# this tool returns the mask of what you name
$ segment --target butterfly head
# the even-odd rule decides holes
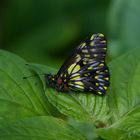
[[[50,87],[57,89],[59,91],[63,91],[67,90],[67,87],[62,78],[58,77],[55,75],[50,74],[46,74],[45,76],[46,84]]]
[[[56,84],[56,76],[51,74],[46,74],[45,77],[46,84],[50,87],[53,87],[54,88]]]

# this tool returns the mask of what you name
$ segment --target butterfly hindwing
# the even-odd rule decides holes
[[[75,73],[71,73],[70,80],[69,78],[68,84],[70,88],[71,89],[77,91],[91,91],[99,93],[97,94],[101,94],[105,93],[109,85],[109,74],[107,66],[104,63],[100,62],[93,62],[84,66],[78,71]]]

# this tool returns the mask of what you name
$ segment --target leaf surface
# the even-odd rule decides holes
[[[62,120],[61,119],[57,119],[49,116],[37,116],[39,117],[34,117],[26,119],[19,120],[11,123],[6,122],[0,124],[0,139],[9,140],[23,140],[27,139],[34,140],[39,140],[37,139],[44,140],[65,140],[87,140],[75,129]]]
[[[26,76],[30,76],[34,74],[34,73],[29,67],[25,61],[19,57],[15,55],[1,50],[0,53],[0,104],[1,108],[0,109],[0,113],[1,119],[18,119],[18,118],[34,116],[47,115],[51,114],[50,108],[51,106],[45,96],[44,88],[42,83],[39,77],[33,77],[25,79],[23,78]]]

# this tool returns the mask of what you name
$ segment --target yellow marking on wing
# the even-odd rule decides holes
[[[84,74],[84,76],[88,76],[88,74]]]
[[[92,62],[94,60],[92,59],[88,59],[88,61]]]
[[[99,83],[96,83],[96,86],[99,86]]]
[[[64,74],[64,78],[65,77],[68,75]]]
[[[68,79],[64,79],[64,82],[68,81],[66,80]]]
[[[104,66],[104,64],[102,63],[98,66]]]
[[[90,44],[92,46],[94,46],[95,45],[93,40]]]
[[[95,79],[98,79],[99,77],[100,76],[95,76]]]
[[[75,73],[80,70],[80,65],[77,65],[72,72],[73,73]]]
[[[86,47],[86,43],[82,43],[81,46],[82,49],[85,45]]]
[[[99,73],[101,71],[96,71],[96,73]]]
[[[103,37],[105,36],[101,33],[100,32],[99,37]]]
[[[92,70],[94,68],[92,67],[88,67],[88,70]]]
[[[98,92],[98,94],[102,94],[102,92]]]
[[[78,81],[74,83],[82,86],[84,85],[81,81]]]
[[[102,43],[106,43],[106,40],[102,40],[104,41],[99,41]]]
[[[79,53],[78,55],[77,53],[76,58],[80,57]]]
[[[76,85],[76,87],[78,87],[80,89],[84,89],[84,87],[80,85]]]
[[[79,76],[81,76],[77,73],[76,73],[72,75],[72,77]]]
[[[72,80],[76,80],[80,79],[80,75],[76,76],[70,79]]]
[[[69,83],[69,85],[73,86],[75,84]]]
[[[108,81],[110,79],[108,77],[104,78],[104,79]]]
[[[79,87],[78,88],[83,89],[85,88],[81,86],[77,86]]]
[[[85,55],[85,57],[90,57],[90,55]]]
[[[99,55],[95,54],[92,56],[96,57]]]
[[[92,35],[90,39],[91,40],[93,40],[95,36],[96,35]]]
[[[84,87],[80,85],[76,85],[72,83],[69,83],[69,86],[75,86],[76,87],[80,89],[84,89]],[[70,87],[68,87],[70,88],[72,87]]]
[[[81,51],[84,53],[88,53],[88,51],[89,50],[85,49]]]
[[[54,78],[51,79],[54,81]]]
[[[78,53],[76,56],[76,62],[79,62],[81,59],[81,57]]]
[[[68,69],[68,74],[70,74],[71,73],[73,68],[75,67],[76,63],[72,64]]]
[[[107,90],[107,88],[108,87],[104,86],[104,89]]]
[[[88,63],[86,62],[85,60],[83,63],[84,65]]]

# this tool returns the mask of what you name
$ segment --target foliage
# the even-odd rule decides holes
[[[29,62],[14,54],[0,49],[0,135],[0,139],[9,140],[29,139],[34,140],[44,140],[48,139],[55,140],[123,140],[139,140],[140,138],[140,79],[140,53],[139,42],[140,38],[139,23],[140,8],[139,7],[140,1],[114,0],[111,1],[109,11],[107,15],[107,9],[109,1],[105,0],[101,6],[101,1],[93,0],[89,0],[86,2],[83,0],[72,1],[72,3],[62,0],[60,3],[56,1],[43,1],[39,2],[31,0],[29,1],[20,1],[14,0],[10,2],[8,9],[4,14],[0,16],[3,21],[3,28],[0,33],[1,46],[6,49],[19,54],[28,60],[47,64],[48,66]],[[46,87],[44,76],[37,74],[56,73],[58,69],[52,68],[52,66],[60,66],[61,62],[70,50],[73,50],[69,46],[75,47],[72,42],[78,43],[84,36],[93,33],[102,32],[107,34],[107,38],[109,42],[108,47],[108,60],[110,60],[109,66],[111,78],[111,84],[105,96],[97,96],[90,93],[61,93],[53,89]],[[105,16],[106,14],[108,19],[107,28],[106,26]],[[53,12],[52,7],[57,7]],[[82,31],[82,35],[78,34]],[[67,52],[65,55],[63,51]],[[29,78],[24,78],[29,76]]]
[[[108,21],[109,37],[109,55],[110,59],[112,59],[126,52],[127,51],[139,46],[140,34],[139,27],[140,21],[139,17],[140,13],[140,7],[139,9],[140,1],[138,0],[134,0],[136,1],[130,0],[129,2],[126,0],[112,0],[111,4],[110,5],[109,13],[107,19],[108,17]]]
[[[23,139],[26,137],[33,139],[38,139],[36,138],[44,139],[48,138],[55,139],[77,139],[81,140],[88,139],[108,139],[112,140],[125,139],[140,139],[140,100],[139,102],[140,91],[139,87],[140,81],[139,77],[140,73],[140,65],[139,61],[135,61],[134,57],[139,60],[140,58],[139,54],[140,50],[139,48],[131,52],[129,52],[119,58],[115,60],[110,63],[111,77],[111,85],[108,92],[105,96],[96,96],[92,94],[80,93],[58,93],[55,89],[45,88],[45,82],[44,77],[35,74],[39,73],[49,72],[56,71],[48,67],[36,64],[32,64],[28,63],[19,57],[13,54],[4,51],[0,51],[0,84],[0,115],[1,113],[0,137],[8,140],[11,139]],[[23,78],[29,75],[36,75],[26,79]],[[56,116],[54,110],[57,114]]]

